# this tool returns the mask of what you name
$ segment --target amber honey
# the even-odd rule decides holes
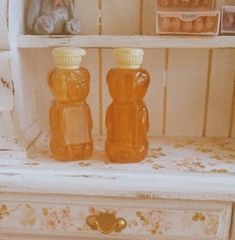
[[[48,82],[54,98],[49,114],[51,131],[51,138],[50,145],[52,157],[61,161],[70,161],[87,159],[91,156],[93,149],[93,143],[91,135],[92,123],[92,119],[90,109],[86,101],[89,91],[90,76],[88,71],[86,68],[80,67],[81,56],[85,55],[85,51],[81,49],[65,48],[58,48],[53,51],[56,67],[55,69],[51,71],[48,77]]]
[[[116,49],[113,54],[117,57],[118,64],[118,68],[111,69],[108,73],[107,77],[107,81],[110,94],[113,100],[112,104],[108,107],[106,115],[106,120],[107,136],[105,149],[108,157],[112,162],[121,163],[132,163],[144,160],[148,152],[148,141],[147,134],[149,127],[148,111],[143,99],[147,91],[150,79],[148,72],[139,66],[143,60],[143,50],[139,49]]]

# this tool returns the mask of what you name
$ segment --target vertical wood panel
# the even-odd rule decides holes
[[[12,111],[14,107],[14,92],[12,80],[10,64],[10,52],[6,51],[1,52],[0,50],[0,112],[7,111]]]
[[[156,0],[143,0],[143,35],[155,35],[156,33],[156,11],[155,4]]]
[[[0,3],[0,49],[9,49],[8,34],[8,1],[6,0],[1,0]]]
[[[135,35],[139,34],[140,28],[139,30],[140,13],[139,8],[140,10],[140,0],[102,0],[102,28],[103,32],[102,33],[106,35],[112,34],[113,35],[122,35],[120,34],[127,35],[131,34]]]
[[[231,117],[231,122],[230,131],[230,135],[231,137],[235,137],[235,78],[234,80],[233,93],[232,102]]]
[[[87,56],[85,56],[82,62],[82,66],[84,66],[89,70],[91,79],[90,86],[90,92],[87,101],[90,107],[92,115],[93,123],[93,128],[92,133],[96,135],[99,134],[99,120],[100,122],[99,115],[99,88],[99,58],[98,49],[87,49]]]
[[[10,53],[7,51],[3,51],[5,52],[0,52],[0,149],[12,149],[16,147],[14,122],[14,118],[12,113],[14,108],[15,103],[14,100],[14,89],[12,81],[11,71],[10,64]]]
[[[35,61],[34,80],[36,83],[37,110],[37,111],[40,116],[42,127],[42,129],[49,129],[48,114],[52,99],[51,93],[47,83],[47,74],[53,67],[54,69],[54,64],[52,58],[52,49],[39,49],[37,54],[38,58]],[[83,59],[81,65],[85,67],[89,70],[91,78],[90,87],[90,93],[87,99],[89,105],[91,109],[93,121],[93,133],[98,135],[99,129],[99,82],[98,75],[99,77],[98,68],[98,60],[99,62],[98,54],[98,50],[94,49],[87,49],[87,55]]]
[[[15,132],[14,124],[14,120],[11,112],[0,112],[0,150],[13,149],[17,148],[17,142]]]
[[[164,79],[165,71],[164,67],[165,59],[165,51],[162,49],[146,49],[145,52],[144,62],[143,67],[150,73],[150,77],[151,79],[149,88],[147,94],[145,98],[145,101],[149,110],[150,124],[150,128],[149,135],[154,136],[159,135],[157,136],[162,135],[163,119],[163,102],[164,96],[163,92],[164,88]]]
[[[212,70],[210,83],[209,104],[208,112],[207,131],[206,130],[207,136],[222,136],[226,137],[229,136],[230,127],[231,121],[231,114],[233,95],[233,90],[235,74],[235,68],[233,63],[235,62],[235,50],[228,49],[224,50],[219,48],[218,50],[214,50],[212,62]]]
[[[111,68],[115,68],[116,67],[116,63],[114,58],[112,55],[112,49],[103,49],[102,52],[102,63],[103,61],[102,68],[102,84],[103,104],[103,114],[102,118],[103,124],[102,123],[103,129],[103,134],[107,133],[106,132],[105,120],[107,107],[111,104],[112,100],[109,93],[107,84],[106,79],[107,73]]]
[[[170,50],[169,61],[168,84],[167,112],[166,129],[166,135],[193,136],[201,136],[202,134],[204,114],[205,97],[208,63],[208,50],[188,49],[177,49],[175,50]]]
[[[33,59],[36,59],[35,51],[31,49],[25,50],[19,50],[15,49],[11,51],[13,57],[11,58],[12,62],[12,66],[15,66],[12,70],[12,76],[14,81],[15,91],[15,111],[17,118],[17,125],[20,132],[25,130],[29,128],[32,124],[34,122],[40,117],[36,110],[36,100],[35,93],[36,85],[34,79],[34,63]]]
[[[81,29],[80,34],[83,35],[94,35],[98,34],[98,19],[99,15],[98,6],[98,0],[76,0],[75,2],[76,12],[78,13],[78,17],[80,21],[81,25]]]
[[[32,70],[34,73],[34,79],[33,79],[36,84],[36,89],[35,93],[36,95],[37,111],[40,117],[41,129],[45,130],[49,129],[49,109],[51,105],[52,100],[52,96],[48,85],[47,79],[49,71],[51,71],[54,67],[52,56],[52,49],[37,49],[36,48],[35,53],[38,57],[34,59],[34,66],[36,66]]]
[[[230,239],[233,240],[235,240],[235,204],[233,204],[232,218],[231,227],[230,233],[231,233]]]

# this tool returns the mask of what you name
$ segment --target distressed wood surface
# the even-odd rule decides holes
[[[0,151],[3,149],[15,149],[17,145],[17,141],[14,117],[14,105],[15,107],[14,96],[15,93],[14,86],[12,79],[10,61],[10,52],[8,51],[1,51],[0,54]]]
[[[235,62],[235,50],[214,50],[213,55],[211,61],[212,66],[211,71],[210,81],[209,98],[208,118],[206,134],[208,136],[219,136],[226,137],[230,136],[231,120],[232,111],[234,102],[234,91],[235,71],[235,67],[230,63]]]
[[[170,50],[167,87],[168,88],[167,109],[166,135],[187,136],[202,136],[204,113],[205,98],[208,63],[208,50],[194,50],[190,49],[186,50],[180,50]]]
[[[235,240],[235,206],[233,203],[233,209],[231,221],[230,238],[231,240]]]
[[[150,144],[150,151],[148,156],[144,162],[137,164],[112,164],[107,161],[103,149],[103,140],[99,138],[94,140],[97,144],[95,150],[92,160],[69,163],[59,163],[51,159],[48,150],[48,136],[43,134],[28,150],[28,158],[22,155],[14,154],[10,152],[1,152],[0,173],[0,192],[6,192],[68,194],[75,194],[93,196],[112,196],[154,198],[205,200],[235,201],[235,185],[234,176],[235,172],[234,157],[234,140],[227,139],[161,138],[157,140],[151,139]]]
[[[11,68],[10,52],[8,51],[0,51],[0,112],[9,112],[13,110],[14,106],[14,86],[12,81]]]

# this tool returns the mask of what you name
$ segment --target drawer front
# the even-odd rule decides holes
[[[174,239],[178,238],[183,239],[227,239],[229,230],[231,215],[231,204],[223,203],[218,203],[179,201],[147,200],[140,201],[120,199],[83,199],[79,198],[76,200],[64,199],[63,203],[55,199],[53,201],[45,201],[45,198],[40,200],[24,200],[15,202],[10,200],[0,202],[0,233],[45,234],[43,235],[66,236],[94,237],[102,239],[106,236],[110,239],[127,239],[135,237],[139,239],[154,239],[159,238],[170,239]],[[93,226],[88,219],[93,219],[97,220]]]

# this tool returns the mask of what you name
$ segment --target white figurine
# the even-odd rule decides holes
[[[198,17],[195,21],[194,19],[193,26],[193,28],[195,32],[200,32],[198,33],[203,32],[204,28],[204,22],[202,17]]]
[[[73,0],[30,0],[27,15],[27,26],[29,30],[33,33],[40,34],[78,34],[80,30],[80,24],[78,20],[75,15],[74,4]]]

